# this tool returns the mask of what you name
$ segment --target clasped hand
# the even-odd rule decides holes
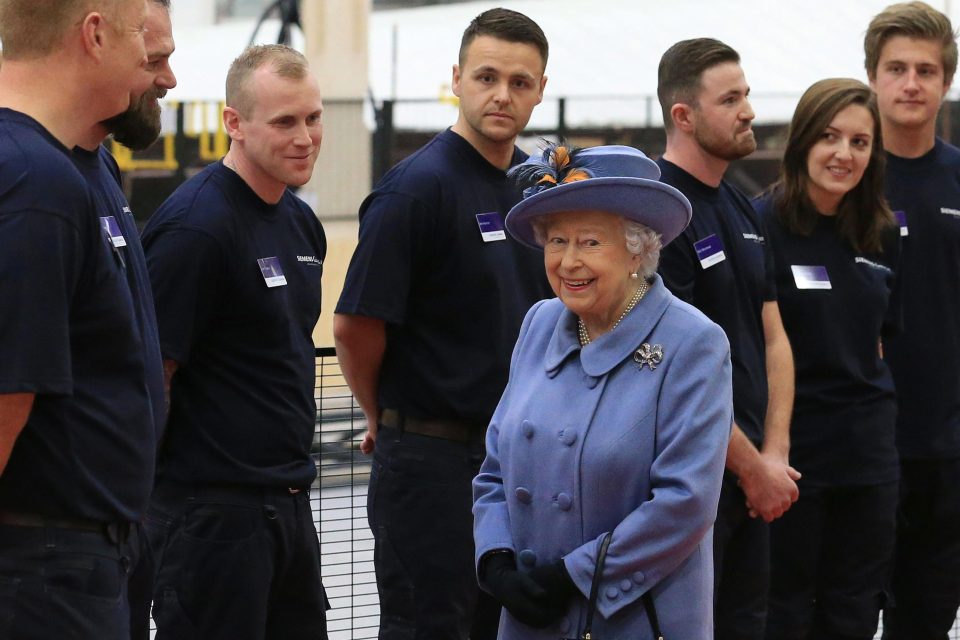
[[[495,598],[519,621],[534,628],[545,628],[562,616],[571,597],[578,592],[562,561],[537,567],[528,573],[517,571],[513,553],[492,553],[482,560],[480,585]]]

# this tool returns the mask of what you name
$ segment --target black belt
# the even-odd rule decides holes
[[[467,443],[483,439],[485,431],[485,425],[457,420],[431,419],[421,419],[403,415],[399,411],[391,409],[382,409],[380,417],[380,424],[404,432],[449,440],[461,443]]]
[[[0,525],[42,528],[55,528],[72,531],[92,532],[102,534],[113,543],[121,543],[126,541],[129,537],[133,524],[129,522],[102,522],[90,519],[64,516],[54,516],[23,512],[0,511]]]

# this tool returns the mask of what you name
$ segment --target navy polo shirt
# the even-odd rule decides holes
[[[553,295],[545,277],[542,253],[520,245],[506,233],[504,239],[484,242],[477,215],[492,214],[501,220],[521,197],[520,189],[502,170],[488,163],[465,139],[448,129],[388,172],[361,206],[359,243],[351,261],[336,312],[382,319],[386,322],[387,342],[379,379],[378,405],[418,418],[459,419],[486,426],[506,385],[511,354],[525,313],[534,302]],[[516,149],[512,165],[524,161],[525,155]]]
[[[226,483],[282,487],[308,486],[317,474],[310,452],[315,426],[315,356],[312,333],[320,313],[322,268],[327,244],[322,226],[307,205],[288,190],[276,205],[265,203],[236,173],[217,161],[179,187],[152,216],[142,236],[155,296],[162,354],[179,365],[172,382],[170,414],[159,463],[160,477],[183,483]]]
[[[772,257],[766,244],[762,228],[750,203],[742,193],[724,180],[717,189],[706,185],[673,163],[661,158],[656,161],[662,172],[661,181],[680,190],[691,202],[693,213],[691,222],[684,232],[662,251],[659,272],[670,291],[679,298],[695,306],[723,328],[730,342],[733,375],[734,419],[746,436],[756,445],[762,444],[768,395],[766,372],[766,348],[762,319],[763,303],[777,298]]]
[[[887,154],[887,196],[892,208],[904,222],[901,276],[903,292],[904,332],[885,343],[885,356],[893,372],[899,403],[897,443],[903,458],[960,458],[960,149],[937,139],[933,149],[920,158],[906,159]]]
[[[118,191],[114,176],[87,165],[100,164],[93,153],[78,162],[89,179],[89,186],[70,158],[70,153],[32,118],[0,108],[0,294],[6,313],[0,313],[0,393],[35,392],[33,408],[0,480],[0,510],[31,512],[106,521],[139,520],[147,503],[154,475],[155,441],[154,385],[157,361],[150,358],[149,316],[139,314],[139,303],[148,293],[140,289],[134,267],[136,235],[127,234],[127,246],[114,246],[100,219],[120,212],[112,198]]]
[[[796,372],[796,389],[791,431],[791,464],[803,473],[805,484],[824,486],[875,484],[896,481],[899,467],[895,439],[896,403],[892,374],[880,355],[879,340],[896,333],[900,324],[898,295],[894,295],[899,252],[899,228],[891,227],[884,235],[882,253],[857,252],[839,235],[837,217],[817,215],[817,224],[809,237],[788,232],[773,210],[773,195],[755,201],[774,257],[779,309],[793,349]],[[808,278],[810,266],[818,272]]]

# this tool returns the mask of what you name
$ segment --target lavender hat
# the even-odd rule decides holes
[[[639,150],[627,146],[613,145],[571,150],[563,146],[550,145],[539,156],[532,156],[508,172],[522,184],[530,186],[524,190],[524,198],[510,210],[505,220],[506,228],[515,239],[533,248],[543,248],[535,237],[532,221],[539,216],[561,212],[598,210],[612,213],[642,224],[660,234],[664,246],[676,238],[687,226],[691,218],[691,205],[684,195],[675,188],[659,181],[660,168]]]

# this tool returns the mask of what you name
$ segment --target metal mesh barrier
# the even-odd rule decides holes
[[[376,638],[378,630],[378,608],[373,563],[373,543],[366,519],[366,491],[371,459],[359,452],[359,445],[366,428],[365,419],[343,378],[333,348],[319,348],[316,354],[316,397],[318,409],[317,425],[312,453],[318,466],[317,490],[313,492],[313,508],[319,534],[324,584],[332,606],[327,616],[331,640]]]

